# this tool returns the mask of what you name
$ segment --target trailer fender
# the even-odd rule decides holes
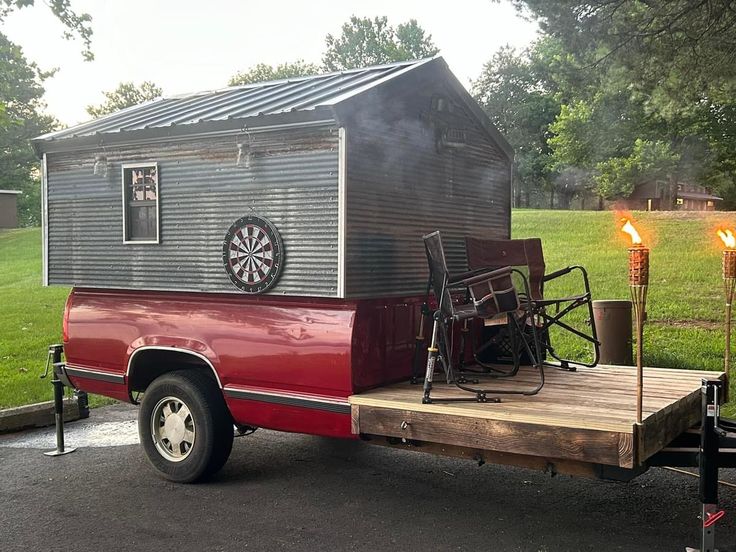
[[[129,351],[125,376],[129,394],[132,402],[136,402],[133,398],[133,393],[144,390],[154,379],[166,373],[185,368],[199,367],[213,379],[221,391],[223,386],[216,368],[216,359],[214,353],[208,355],[196,350],[183,346],[158,344],[140,346]]]

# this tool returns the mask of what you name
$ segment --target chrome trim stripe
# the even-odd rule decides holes
[[[225,395],[232,398],[258,401],[289,406],[320,410],[342,414],[349,414],[351,411],[350,403],[346,402],[333,400],[319,399],[302,395],[297,396],[288,394],[240,389],[227,386],[224,390]]]
[[[74,377],[79,377],[120,384],[125,383],[125,376],[121,374],[109,373],[82,367],[69,365],[67,363],[65,370],[68,375]]]
[[[220,389],[223,387],[218,374],[210,360],[202,354],[191,350],[177,347],[163,346],[143,346],[134,350],[129,357],[125,377],[129,379],[133,358],[140,352],[146,350],[156,350],[171,351],[188,354],[196,357],[204,361],[211,369]]]

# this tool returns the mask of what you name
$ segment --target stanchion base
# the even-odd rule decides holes
[[[59,456],[67,454],[74,452],[77,448],[66,448],[65,450],[61,451],[57,450],[59,449],[52,451],[42,453],[47,456]]]

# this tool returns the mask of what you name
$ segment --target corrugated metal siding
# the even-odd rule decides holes
[[[130,108],[102,118],[67,129],[46,135],[40,138],[44,140],[88,136],[100,133],[113,133],[227,120],[310,110],[323,106],[328,106],[341,97],[369,86],[410,66],[420,65],[428,60],[421,60],[384,65],[316,76],[266,82],[162,99],[143,105]]]
[[[346,288],[348,297],[364,297],[421,293],[426,287],[427,263],[421,236],[439,228],[442,232],[450,270],[457,272],[467,270],[463,236],[509,238],[510,208],[510,161],[498,146],[492,142],[473,117],[457,101],[451,124],[467,131],[468,145],[462,149],[437,152],[431,109],[433,95],[452,97],[452,92],[440,83],[416,81],[401,98],[397,90],[390,91],[391,104],[379,95],[375,100],[377,106],[392,106],[376,110],[371,117],[365,113],[348,126],[347,172],[348,176],[347,199],[348,206],[347,229]]]
[[[265,133],[251,138],[251,148],[254,154],[250,169],[236,166],[237,148],[235,138],[105,150],[109,168],[106,178],[92,174],[96,153],[48,154],[49,283],[93,287],[241,293],[228,279],[222,263],[222,243],[229,226],[237,219],[254,211],[270,220],[279,230],[284,241],[285,265],[280,280],[269,293],[277,295],[335,296],[337,288],[337,129]],[[160,245],[122,244],[121,163],[158,162],[160,198]]]

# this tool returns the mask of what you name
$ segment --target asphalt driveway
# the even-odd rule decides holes
[[[579,550],[678,551],[697,544],[697,479],[656,469],[627,484],[591,481],[524,470],[469,462],[327,439],[259,430],[254,435],[237,438],[228,464],[213,482],[181,486],[163,481],[150,470],[135,438],[134,408],[120,405],[93,410],[91,419],[67,425],[69,446],[81,445],[75,453],[54,459],[41,455],[41,448],[52,448],[52,431],[37,431],[0,437],[0,550],[168,550],[298,550],[362,550],[575,551]],[[720,550],[736,550],[736,489],[722,488],[722,505],[729,514],[718,526]],[[724,471],[722,479],[736,482],[736,473]]]

